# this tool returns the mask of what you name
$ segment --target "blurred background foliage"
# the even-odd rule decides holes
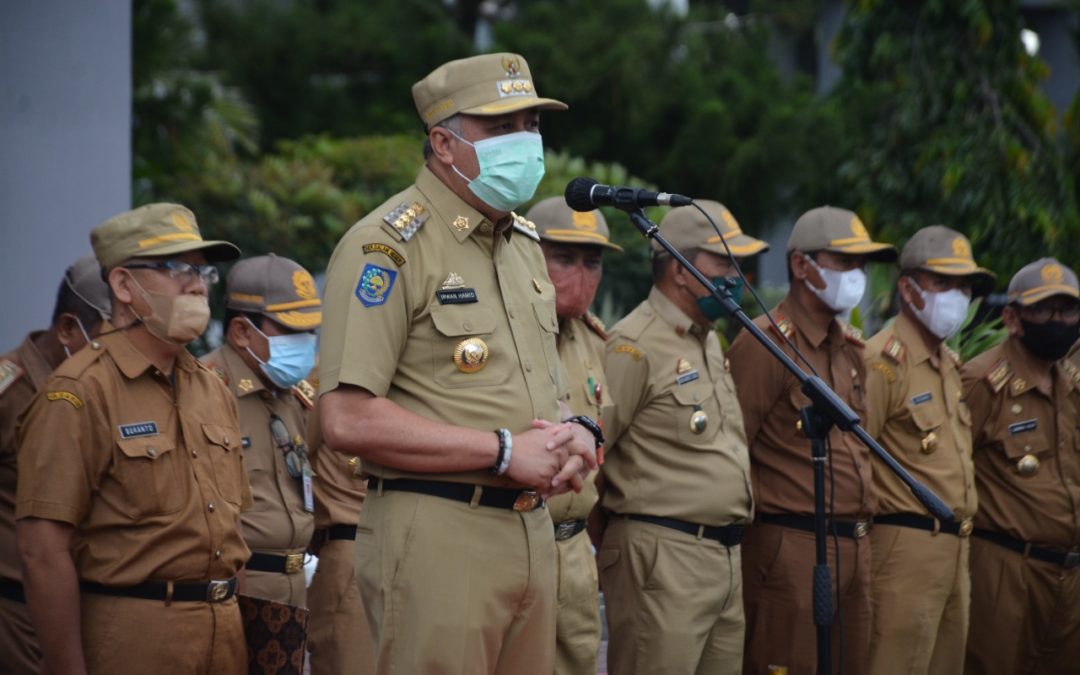
[[[193,207],[207,236],[229,238],[251,255],[271,251],[294,258],[316,273],[323,269],[338,238],[353,222],[410,183],[421,163],[422,129],[412,105],[410,85],[442,62],[481,51],[511,50],[526,54],[542,94],[566,100],[572,110],[543,116],[548,172],[535,199],[557,195],[572,177],[589,174],[601,182],[653,186],[720,200],[729,207],[748,233],[780,243],[797,214],[822,202],[855,208],[874,233],[900,245],[920,226],[942,222],[968,234],[981,264],[998,272],[999,291],[1022,264],[1050,253],[1080,268],[1080,95],[1067,110],[1055,110],[1040,88],[1048,66],[1025,51],[1018,35],[1024,25],[1017,0],[927,0],[916,3],[851,0],[830,55],[843,71],[830,91],[819,91],[818,20],[828,4],[819,0],[377,0],[134,0],[134,176],[136,201],[175,200]],[[606,274],[595,308],[610,323],[643,299],[649,285],[648,245],[620,212],[606,212],[614,238],[627,252],[606,255]],[[859,320],[874,329],[889,311],[893,271],[875,272],[875,293]],[[774,302],[782,292],[772,287],[763,293]]]

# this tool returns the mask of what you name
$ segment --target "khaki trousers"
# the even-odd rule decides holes
[[[715,541],[703,539],[661,526],[613,516],[605,532],[598,563],[609,628],[608,665],[610,675],[684,674],[689,675],[737,675],[741,670],[744,626],[739,546],[728,548]]]
[[[973,536],[971,542],[972,593],[970,629],[968,637],[965,671],[968,675],[986,675],[1063,674],[1080,673],[1080,567],[1067,570],[1051,563],[1025,558],[1021,554]]]
[[[0,671],[9,675],[35,675],[42,671],[42,658],[40,648],[25,604],[4,598],[0,598]]]
[[[369,675],[374,672],[374,660],[371,633],[357,586],[354,568],[354,542],[349,540],[329,540],[320,547],[318,566],[308,591],[309,610],[307,647],[310,652],[310,675]]]
[[[545,507],[526,512],[467,504],[424,494],[388,491],[380,495],[373,489],[369,493],[359,521],[356,545],[356,576],[372,631],[378,674],[512,675],[552,673],[554,667],[555,619],[555,551],[552,521]]]
[[[556,675],[596,675],[601,634],[598,594],[599,590],[596,563],[587,532],[583,531],[568,539],[556,542],[556,552],[558,557],[555,671]]]
[[[235,597],[221,603],[175,602],[170,605],[158,601],[83,593],[81,597],[82,640],[88,673],[92,675],[145,675],[149,673],[168,673],[172,675],[248,675],[247,650],[241,617]]]
[[[245,582],[243,594],[277,602],[291,606],[305,608],[307,604],[306,578],[302,569],[292,574],[245,570]]]
[[[768,673],[770,665],[786,666],[788,675],[815,675],[817,660],[816,626],[813,622],[812,571],[815,561],[814,534],[796,529],[760,523],[749,528],[743,543],[743,574],[747,629],[746,657],[743,673],[753,675]],[[828,537],[827,556],[833,580],[832,672],[837,672],[842,657],[844,675],[869,674],[870,600],[870,543],[868,538],[857,539]],[[838,570],[835,550],[836,540],[840,548],[840,608],[836,607],[836,575]],[[843,630],[843,654],[840,653],[840,626]]]
[[[970,539],[948,534],[935,533],[894,525],[874,525],[870,536],[872,553],[871,593],[872,624],[870,650],[870,674],[875,675],[958,675],[962,673],[968,625],[971,586],[968,563]]]

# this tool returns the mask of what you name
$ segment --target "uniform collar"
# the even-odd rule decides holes
[[[913,366],[931,358],[931,354],[926,345],[915,319],[902,312],[897,317],[894,324],[894,332],[906,349],[905,359],[909,360]],[[939,360],[943,355],[939,354]]]
[[[36,331],[27,335],[16,351],[22,367],[28,375],[35,389],[41,389],[46,382],[53,368],[35,344],[36,338],[42,335],[45,331]]]
[[[798,333],[802,334],[815,348],[820,347],[827,337],[833,343],[842,343],[845,339],[842,328],[838,320],[834,317],[827,326],[823,326],[815,321],[802,305],[791,300],[791,296],[787,295],[779,304],[777,309],[781,315],[789,319],[794,325]]]
[[[261,377],[251,369],[232,345],[226,342],[221,349],[222,360],[228,379],[228,384],[238,399],[251,394],[265,390],[266,388]]]
[[[481,229],[481,224],[486,223],[490,224],[508,239],[512,230],[510,216],[498,223],[493,223],[482,214],[456,194],[425,165],[421,169],[415,182],[417,188],[425,198],[430,208],[435,212],[436,218],[442,221],[455,238],[458,243],[462,243]],[[461,223],[462,218],[468,223],[468,228],[464,229],[454,225],[455,221]]]
[[[123,329],[113,332],[114,326],[108,321],[102,321],[101,333],[96,340],[105,347],[120,370],[130,379],[134,379],[142,375],[145,371],[156,368],[143,353],[136,348],[129,339]],[[181,349],[176,358],[175,363],[176,368],[190,372],[194,371],[198,368],[195,358],[185,349]]]
[[[648,300],[654,311],[660,318],[671,326],[679,336],[690,334],[702,340],[709,332],[699,326],[662,292],[654,285],[649,293]]]

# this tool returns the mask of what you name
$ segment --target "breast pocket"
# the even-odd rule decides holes
[[[116,478],[122,487],[128,516],[135,519],[176,513],[182,507],[185,497],[177,465],[179,460],[172,444],[163,436],[116,440],[119,453],[116,464]]]
[[[207,449],[211,456],[219,489],[224,499],[233,505],[240,506],[243,498],[245,476],[240,452],[241,440],[240,432],[232,426],[204,423],[202,429],[208,445]]]
[[[1010,434],[1006,428],[1004,438],[1000,441],[1006,460],[1011,466],[1011,472],[1021,480],[1028,481],[1037,481],[1054,480],[1049,464],[1053,461],[1053,454],[1044,431],[1040,429]]]
[[[919,441],[918,452],[915,456],[926,457],[936,454],[941,441],[941,436],[943,432],[941,428],[946,418],[946,412],[941,406],[930,403],[914,404],[909,400],[906,404],[907,410]]]
[[[712,441],[721,426],[720,408],[710,384],[703,382],[698,385],[682,385],[673,390],[672,395],[676,403],[675,420],[679,439],[690,444],[706,444]]]
[[[435,331],[431,353],[433,380],[448,388],[457,388],[502,383],[508,376],[512,363],[516,366],[517,361],[516,352],[505,345],[498,334],[496,318],[492,309],[476,304],[462,305],[438,305],[431,308],[431,316]]]

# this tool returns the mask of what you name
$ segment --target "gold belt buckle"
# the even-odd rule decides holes
[[[870,527],[869,521],[862,520],[855,523],[853,531],[854,538],[859,539],[865,537],[869,533]]]
[[[229,595],[232,585],[232,580],[210,580],[207,585],[206,598],[208,602],[214,603],[224,601]]]
[[[969,537],[973,530],[973,521],[971,517],[962,519],[959,527],[958,534],[961,537]]]
[[[539,494],[534,491],[528,490],[521,492],[516,499],[512,509],[515,511],[530,511],[536,508],[540,504],[542,500]]]
[[[286,555],[285,574],[293,574],[299,572],[303,567],[303,553],[291,553]]]

